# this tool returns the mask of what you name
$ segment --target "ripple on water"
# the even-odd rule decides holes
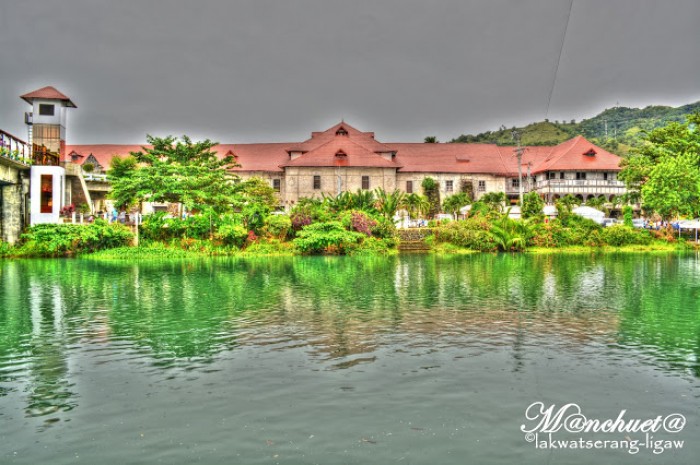
[[[15,300],[3,295],[0,317],[0,429],[3,439],[28,451],[24,463],[48,463],[79,451],[83,463],[182,461],[183,457],[210,463],[266,463],[387,463],[403,457],[406,463],[463,463],[465,455],[477,463],[540,462],[513,432],[522,421],[523,408],[537,398],[561,402],[578,401],[605,412],[627,408],[640,416],[659,411],[684,411],[697,417],[699,343],[697,258],[676,257],[661,261],[651,257],[543,257],[492,255],[473,257],[390,257],[379,260],[310,258],[255,261],[216,261],[175,265],[86,263],[80,260],[20,264],[13,282],[0,272],[0,289],[17,289]],[[591,456],[571,455],[551,459],[589,464]],[[620,456],[602,453],[595,458],[603,463],[618,463]],[[56,435],[37,435],[37,430],[61,432]],[[697,445],[689,445],[691,454],[699,454]],[[27,294],[20,289],[41,289]]]

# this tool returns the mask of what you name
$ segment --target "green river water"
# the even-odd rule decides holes
[[[86,259],[0,261],[0,464],[385,464],[650,463],[696,464],[700,455],[700,258],[694,254],[551,255],[547,256],[481,254],[472,256],[304,257],[121,263]],[[573,450],[541,446],[542,431],[534,441],[522,429],[536,426],[524,415],[534,401],[558,407],[575,402],[588,419],[629,419],[684,418],[680,431],[628,432],[556,432],[553,439],[598,441],[605,446]],[[653,443],[660,440],[684,441],[674,445]],[[636,450],[620,445],[639,440]]]

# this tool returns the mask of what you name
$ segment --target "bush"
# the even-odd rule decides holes
[[[377,226],[378,222],[365,212],[356,210],[351,210],[343,213],[340,218],[340,221],[345,228],[349,230],[361,233],[368,237],[372,235],[373,228]]]
[[[292,222],[289,216],[285,215],[271,215],[265,218],[264,227],[264,232],[269,236],[280,239],[284,239],[292,229]]]
[[[605,243],[612,246],[635,245],[648,245],[652,240],[652,236],[648,231],[641,229],[637,229],[624,225],[614,225],[604,229],[602,236]]]
[[[603,229],[601,225],[591,220],[572,213],[561,222],[565,229],[562,230],[562,235],[563,243],[560,245],[585,245],[586,241],[595,236],[595,231],[599,235]]]
[[[314,223],[305,227],[297,234],[297,238],[293,240],[294,245],[303,253],[311,253],[344,254],[350,252],[355,249],[364,236],[361,232],[347,231],[339,221],[331,221],[324,223]]]
[[[476,216],[465,220],[450,222],[441,226],[437,226],[434,230],[435,240],[439,242],[445,242],[462,247],[480,251],[494,251],[498,248],[490,233],[491,225],[485,217],[481,216]]]
[[[365,253],[369,254],[373,254],[377,253],[382,254],[387,254],[396,248],[396,240],[392,238],[386,239],[381,239],[373,237],[368,237],[363,240],[358,248],[353,249],[353,254],[361,254]]]
[[[48,256],[52,257],[72,254],[87,253],[105,249],[120,247],[129,245],[133,239],[133,235],[127,226],[119,224],[109,224],[105,221],[99,219],[91,224],[43,224],[30,227],[21,237],[21,243],[17,249],[18,255],[27,256]]]
[[[531,192],[523,195],[523,204],[521,208],[521,214],[523,219],[534,218],[540,219],[545,215],[543,214],[544,202],[537,192]]]
[[[381,217],[377,219],[376,225],[372,227],[372,235],[378,238],[395,240],[398,234],[396,226],[391,218]]]
[[[629,227],[633,227],[633,210],[631,206],[629,205],[625,205],[622,210],[623,216],[623,223],[624,225]]]
[[[220,226],[215,234],[215,238],[221,241],[224,245],[233,246],[240,248],[244,245],[248,237],[248,230],[242,225],[231,222],[227,222]]]

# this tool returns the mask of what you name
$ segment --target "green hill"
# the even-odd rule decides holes
[[[555,145],[580,134],[597,144],[615,153],[624,154],[633,146],[639,143],[643,132],[664,125],[671,121],[684,122],[687,115],[700,111],[700,101],[679,107],[651,106],[642,109],[623,107],[608,108],[594,117],[577,122],[573,121],[544,121],[530,124],[519,128],[502,126],[497,131],[489,131],[474,135],[461,135],[450,142],[469,142],[492,143],[500,145],[515,145],[512,135],[513,130],[520,132],[522,145]]]

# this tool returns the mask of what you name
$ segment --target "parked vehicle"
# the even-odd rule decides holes
[[[607,227],[612,226],[619,223],[617,219],[613,218],[603,218],[602,225],[603,227]]]
[[[636,218],[638,219],[633,219],[632,222],[633,227],[638,228],[645,228],[646,224],[646,222],[645,220],[641,218]]]

